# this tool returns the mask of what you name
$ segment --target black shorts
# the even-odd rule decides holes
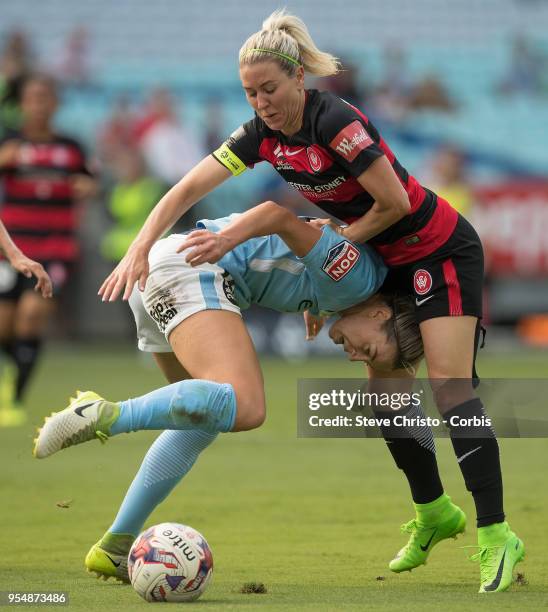
[[[455,230],[447,242],[433,253],[424,258],[412,263],[390,268],[380,292],[387,294],[406,294],[414,297],[417,321],[421,322],[435,317],[470,315],[481,319],[484,275],[484,263],[483,250],[480,239],[473,227],[465,218],[459,215]]]
[[[28,278],[11,267],[8,261],[4,260],[0,260],[0,300],[17,302],[25,291],[29,290],[33,290],[37,282],[34,276]],[[52,281],[54,297],[58,297],[59,293],[65,286],[70,278],[73,267],[72,262],[54,261],[41,262]]]

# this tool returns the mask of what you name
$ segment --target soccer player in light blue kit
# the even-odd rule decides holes
[[[114,576],[127,582],[127,552],[147,517],[191,468],[201,451],[211,443],[219,432],[242,431],[260,426],[265,418],[264,387],[258,360],[239,311],[253,303],[283,312],[309,311],[315,315],[326,315],[345,310],[342,320],[333,326],[330,335],[348,351],[351,359],[374,363],[377,369],[389,369],[404,362],[415,363],[423,354],[412,305],[393,316],[393,307],[376,293],[387,273],[380,257],[366,245],[353,245],[329,225],[318,227],[302,221],[273,202],[267,202],[243,214],[199,223],[200,230],[189,237],[174,234],[156,243],[149,254],[150,273],[144,292],[134,291],[130,302],[136,321],[140,350],[152,352],[171,384],[138,398],[120,402],[107,401],[91,391],[79,394],[66,409],[47,419],[35,442],[34,455],[40,459],[67,447],[97,438],[103,441],[116,434],[142,430],[165,430],[150,448],[111,528],[86,556],[86,567],[102,576]],[[207,235],[223,243],[223,255],[218,264],[206,263],[209,256]],[[398,325],[404,333],[414,328],[412,350],[404,354],[396,341]],[[201,246],[188,248],[197,234]]]

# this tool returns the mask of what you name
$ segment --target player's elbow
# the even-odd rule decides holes
[[[411,211],[411,204],[408,197],[407,193],[403,193],[397,200],[396,204],[396,208],[401,216],[402,217],[408,215]]]
[[[411,205],[407,194],[404,192],[403,194],[392,197],[382,201],[377,201],[379,208],[379,212],[383,211],[387,214],[390,214],[393,218],[393,222],[397,221],[409,214],[411,211]]]

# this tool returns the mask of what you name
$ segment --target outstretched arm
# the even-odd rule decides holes
[[[217,233],[206,230],[196,230],[190,233],[186,241],[178,248],[178,252],[192,248],[185,258],[194,266],[203,263],[215,263],[236,246],[251,238],[273,234],[279,235],[292,251],[299,257],[305,256],[319,239],[321,235],[321,230],[307,222],[302,221],[293,213],[272,201],[260,204],[240,215],[227,226]]]
[[[136,282],[139,281],[139,289],[144,290],[145,285],[148,274],[148,254],[153,244],[195,203],[202,198],[232,175],[229,171],[210,155],[204,159],[190,171],[173,187],[168,191],[150,213],[141,230],[130,246],[126,254],[110,275],[105,279],[98,292],[102,297],[103,301],[115,301],[123,290],[123,300],[128,299]]]

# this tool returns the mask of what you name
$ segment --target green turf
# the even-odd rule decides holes
[[[269,419],[259,431],[224,435],[203,455],[192,472],[148,522],[185,521],[205,534],[214,552],[215,573],[212,585],[202,599],[190,606],[211,610],[413,610],[540,609],[548,606],[546,512],[548,497],[546,483],[548,440],[505,440],[501,442],[507,513],[513,527],[526,543],[527,559],[519,568],[529,583],[499,595],[478,595],[479,571],[466,557],[476,551],[460,547],[475,545],[472,500],[465,490],[448,440],[438,441],[439,463],[446,489],[470,517],[470,527],[464,538],[439,545],[434,551],[427,566],[401,576],[388,572],[387,563],[405,540],[399,533],[400,524],[412,518],[408,490],[381,440],[296,439],[295,403],[297,377],[348,377],[361,375],[361,367],[338,359],[292,363],[264,360]],[[42,462],[32,458],[30,453],[34,428],[0,430],[1,502],[0,590],[68,590],[71,610],[130,610],[146,606],[129,586],[97,581],[83,571],[83,556],[111,521],[126,488],[154,435],[148,432],[116,437],[104,447],[95,442],[63,452]],[[111,398],[121,399],[150,390],[163,383],[159,374],[128,349],[50,350],[41,365],[28,399],[33,423],[37,425],[44,413],[64,407],[70,391],[91,388]],[[481,372],[486,376],[544,376],[548,370],[546,358],[539,354],[483,356]],[[264,582],[267,594],[240,594],[244,582]],[[59,502],[71,501],[68,508],[57,507]]]

